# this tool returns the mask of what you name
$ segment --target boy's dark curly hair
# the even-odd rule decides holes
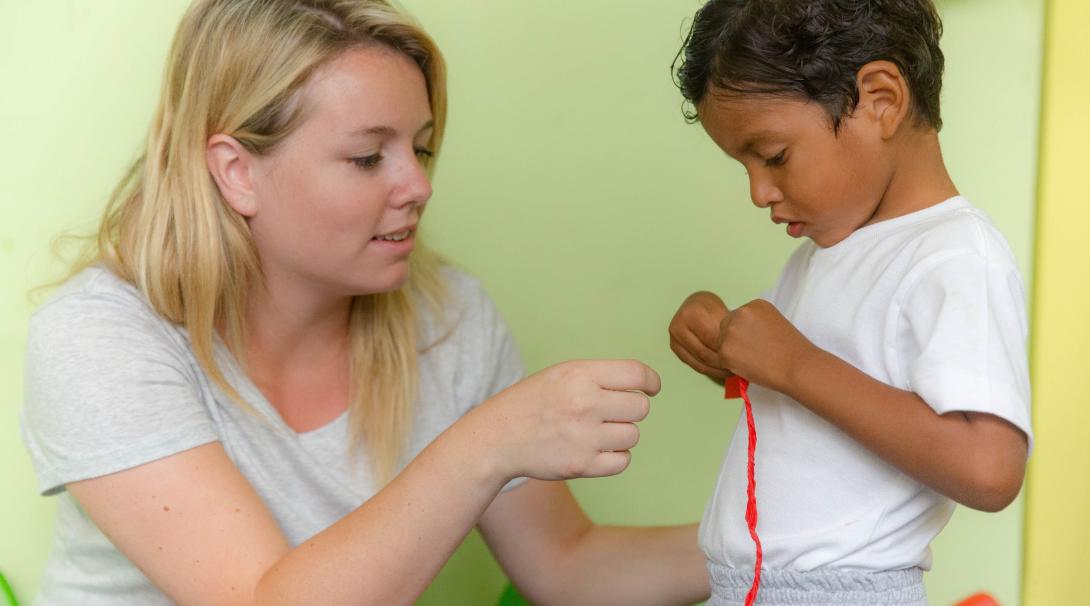
[[[709,0],[696,14],[690,30],[671,67],[677,84],[689,105],[683,112],[690,122],[698,119],[696,107],[711,89],[740,94],[762,94],[802,98],[822,104],[837,130],[843,117],[854,111],[859,99],[855,74],[868,62],[887,59],[898,66],[910,89],[916,123],[941,129],[940,102],[944,57],[938,43],[942,33],[942,23],[932,0]]]

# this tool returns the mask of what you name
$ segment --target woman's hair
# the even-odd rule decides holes
[[[223,199],[206,166],[206,144],[211,134],[228,133],[253,154],[267,155],[306,119],[305,104],[299,102],[302,88],[315,71],[349,49],[382,45],[412,58],[425,77],[435,127],[428,147],[437,152],[443,135],[446,109],[445,66],[437,46],[421,27],[386,0],[197,0],[184,16],[170,50],[159,106],[154,116],[143,153],[116,188],[105,213],[95,244],[82,265],[101,263],[139,289],[158,313],[187,330],[196,358],[213,381],[243,407],[253,410],[228,383],[213,354],[217,332],[244,369],[247,295],[264,280],[259,258],[246,222]],[[394,292],[358,296],[353,299],[349,323],[352,357],[350,413],[353,446],[365,445],[376,479],[386,483],[400,466],[412,419],[418,383],[418,325],[414,298],[438,306],[443,292],[439,257],[422,247],[412,255],[409,281]]]
[[[691,121],[698,119],[695,109],[710,89],[745,95],[758,94],[793,97],[821,104],[837,129],[843,116],[850,115],[860,99],[855,76],[861,67],[874,60],[887,60],[897,65],[911,90],[915,123],[941,129],[940,102],[944,57],[939,45],[943,24],[931,0],[710,0],[697,12],[691,28],[671,67],[675,80],[687,102],[686,118]]]

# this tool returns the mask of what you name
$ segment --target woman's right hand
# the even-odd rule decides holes
[[[630,464],[631,450],[639,440],[639,431],[636,424],[647,416],[650,405],[649,398],[660,391],[660,378],[653,369],[636,360],[587,360],[565,362],[545,369],[497,394],[470,413],[484,428],[485,445],[496,464],[495,471],[505,479],[523,476],[546,480],[609,476],[622,472]]]
[[[722,367],[719,353],[721,337],[720,332],[721,322],[731,313],[719,297],[712,293],[704,291],[699,291],[687,297],[673,317],[669,325],[670,347],[680,360],[698,372],[721,384],[734,373]]]

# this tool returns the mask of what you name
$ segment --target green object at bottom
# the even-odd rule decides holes
[[[497,606],[530,606],[530,602],[525,599],[512,584],[509,583],[504,589],[497,603]]]
[[[0,606],[18,606],[18,603],[11,588],[3,574],[0,572],[0,601],[1,599]]]

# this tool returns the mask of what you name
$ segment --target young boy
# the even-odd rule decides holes
[[[930,566],[929,544],[948,521],[957,502],[986,512],[1003,509],[1020,491],[1031,437],[1023,286],[1010,249],[988,218],[959,195],[944,166],[937,134],[943,56],[938,45],[942,25],[931,0],[711,0],[697,12],[676,71],[680,88],[712,140],[747,169],[753,203],[802,242],[767,297],[731,310],[714,294],[699,291],[685,300],[670,325],[671,347],[686,364],[720,382],[734,374],[749,379],[757,435],[756,460],[758,528],[764,554],[759,604],[926,604],[921,572]],[[747,425],[738,424],[701,527],[701,541],[713,580],[712,605],[741,603],[753,581],[755,551],[746,527]]]

